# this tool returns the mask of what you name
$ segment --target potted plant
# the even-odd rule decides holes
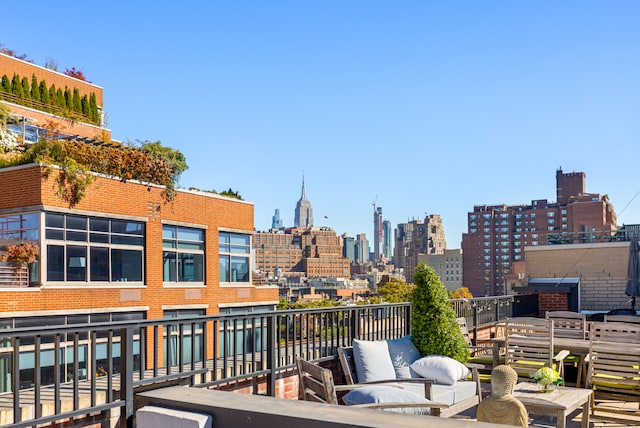
[[[555,369],[548,367],[544,367],[537,370],[534,374],[533,380],[539,385],[539,390],[542,392],[549,392],[555,389],[556,386],[562,383],[562,379],[559,374]]]
[[[6,254],[2,256],[1,261],[5,261],[9,264],[16,267],[24,267],[29,264],[36,262],[39,255],[40,249],[37,243],[32,241],[26,241],[16,244],[6,246]]]

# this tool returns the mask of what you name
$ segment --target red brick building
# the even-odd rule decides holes
[[[254,208],[252,203],[204,192],[176,190],[173,200],[166,199],[163,186],[95,174],[83,197],[73,206],[59,195],[59,167],[37,164],[0,168],[0,256],[26,242],[36,242],[40,249],[36,261],[25,267],[16,267],[6,262],[0,262],[0,328],[26,327],[126,320],[166,318],[273,310],[278,301],[277,288],[253,286],[251,276]],[[35,126],[46,120],[56,120],[64,130],[62,138],[72,139],[75,134],[92,143],[110,133],[101,126],[83,123],[21,105],[16,102],[1,101],[24,125]],[[50,83],[78,87],[83,93],[94,92],[102,106],[102,89],[94,85],[0,54],[0,74],[36,76]],[[4,353],[0,344],[0,392],[11,389],[11,352]],[[53,353],[43,338],[42,365],[42,380],[45,384],[53,379]],[[21,379],[29,379],[33,370],[33,349],[20,353]],[[61,375],[64,381],[75,375],[70,370],[73,356],[63,351]],[[96,350],[98,361],[106,358],[106,344],[102,343]],[[81,371],[90,357],[86,348],[79,356]],[[214,354],[211,342],[206,355]],[[77,375],[87,377],[86,371]]]
[[[462,243],[463,257],[463,283],[475,297],[504,294],[506,279],[510,278],[513,263],[524,261],[524,246],[546,245],[549,240],[571,243],[576,242],[594,242],[611,236],[617,228],[616,215],[613,206],[606,195],[592,194],[585,191],[586,175],[581,172],[563,173],[560,168],[556,173],[557,191],[557,202],[553,203],[546,200],[535,200],[529,205],[506,206],[508,205],[475,206],[473,212],[468,212],[468,232],[463,235]]]

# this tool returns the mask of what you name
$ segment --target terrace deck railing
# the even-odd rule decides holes
[[[188,384],[195,387],[227,387],[259,380],[266,385],[266,395],[276,395],[276,376],[294,369],[296,356],[315,361],[335,359],[338,347],[351,345],[354,338],[373,340],[398,338],[410,333],[412,307],[406,303],[359,306],[345,306],[328,308],[149,320],[8,329],[0,332],[0,386],[5,392],[0,394],[0,426],[26,427],[120,408],[120,427],[132,426],[135,394],[140,391],[171,384]],[[488,299],[467,299],[453,302],[457,315],[468,317],[470,329],[511,317],[512,297],[496,297]]]

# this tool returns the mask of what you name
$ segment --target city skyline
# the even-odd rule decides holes
[[[639,158],[640,60],[635,53],[640,40],[640,29],[636,24],[640,4],[629,0],[612,3],[589,1],[518,3],[460,1],[443,4],[410,1],[398,3],[375,1],[362,5],[331,1],[316,6],[283,1],[261,4],[197,4],[185,8],[115,1],[106,5],[63,3],[31,5],[54,22],[87,23],[97,29],[80,38],[80,32],[61,32],[53,38],[44,26],[31,26],[27,32],[18,19],[5,22],[1,43],[41,65],[53,58],[61,70],[74,67],[103,89],[107,119],[114,138],[122,141],[157,140],[184,153],[189,165],[178,186],[220,190],[231,188],[255,205],[255,229],[267,231],[277,208],[285,225],[291,224],[303,173],[317,226],[329,226],[339,234],[373,236],[371,201],[375,199],[394,228],[399,224],[436,213],[442,217],[448,248],[459,248],[467,214],[475,205],[528,204],[534,199],[554,200],[553,171],[585,171],[590,192],[608,194],[621,224],[640,223],[640,201],[635,176],[635,159]]]

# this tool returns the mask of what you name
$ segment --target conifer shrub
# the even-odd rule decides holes
[[[31,86],[31,98],[36,101],[41,102],[41,100],[40,87],[36,76],[33,73],[32,77]]]
[[[451,303],[447,290],[433,268],[427,266],[421,262],[416,269],[414,277],[415,287],[412,293],[412,307],[411,316],[412,338],[415,345],[422,355],[430,355],[434,354],[445,355],[464,363],[469,359],[469,351],[468,346],[458,324],[456,314]]]

